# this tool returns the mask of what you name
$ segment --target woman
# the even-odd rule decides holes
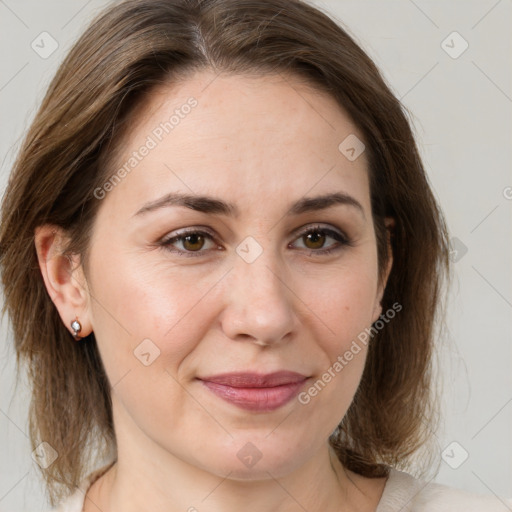
[[[432,432],[436,423],[437,400],[431,384],[435,333],[444,276],[449,274],[448,243],[443,217],[432,194],[404,111],[369,58],[342,29],[320,11],[298,0],[131,0],[107,9],[76,43],[56,75],[19,153],[4,200],[0,238],[2,278],[19,360],[27,362],[33,386],[30,429],[34,448],[54,506],[63,511],[293,511],[504,510],[505,500],[458,491],[412,476],[413,457],[422,454],[421,476],[432,468]]]

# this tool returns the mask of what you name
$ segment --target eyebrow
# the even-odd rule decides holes
[[[178,193],[170,193],[160,198],[147,204],[138,210],[134,216],[140,216],[152,211],[167,207],[178,206],[183,206],[199,212],[217,215],[223,215],[235,217],[239,217],[239,211],[236,205],[224,201],[210,196]],[[343,192],[336,192],[308,198],[302,198],[292,205],[285,215],[297,215],[308,212],[323,210],[336,205],[344,205],[354,207],[362,216],[366,220],[364,209],[360,202],[353,197]]]

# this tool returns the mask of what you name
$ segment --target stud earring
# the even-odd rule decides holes
[[[79,335],[77,334],[81,331],[82,327],[79,321],[77,316],[71,323],[71,327],[73,331],[73,334],[76,340],[80,339]]]

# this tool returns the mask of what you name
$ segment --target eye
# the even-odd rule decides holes
[[[211,234],[204,231],[196,230],[187,230],[170,237],[162,239],[158,244],[171,252],[172,252],[187,256],[199,256],[201,252],[205,252],[209,249],[217,247],[213,240],[213,236]],[[174,247],[177,243],[182,247]],[[206,246],[206,250],[202,250],[205,246]],[[210,247],[207,246],[209,242]]]
[[[198,256],[212,249],[224,249],[215,243],[213,235],[205,231],[196,229],[188,229],[161,240],[158,245],[173,253],[183,256],[191,257]],[[310,254],[320,255],[324,255],[351,245],[350,240],[343,234],[333,229],[320,226],[312,226],[300,234],[298,238],[305,245],[297,248],[310,250]],[[335,242],[325,246],[329,239]],[[288,245],[293,248],[293,243]]]
[[[342,233],[329,228],[318,226],[312,226],[305,231],[299,236],[298,240],[302,241],[304,244],[302,248],[307,249],[316,254],[327,254],[333,251],[338,250],[346,246],[351,245],[350,240],[344,235]],[[326,248],[326,243],[330,239],[336,242],[329,244]]]

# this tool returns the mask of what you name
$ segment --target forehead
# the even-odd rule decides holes
[[[218,74],[205,70],[198,72],[189,72],[175,81],[156,87],[130,115],[131,128],[128,132],[128,138],[132,140],[138,136],[150,133],[161,123],[171,120],[173,137],[179,136],[178,125],[188,118],[186,125],[193,125],[194,131],[199,137],[231,135],[234,140],[241,139],[245,134],[250,140],[250,129],[256,129],[260,137],[268,133],[268,139],[275,140],[275,145],[302,135],[312,139],[332,136],[335,141],[344,134],[354,133],[362,137],[357,128],[341,105],[330,95],[294,75],[286,74],[260,75]],[[197,105],[189,110],[186,104],[196,101]],[[279,138],[273,137],[278,132]]]
[[[312,188],[317,194],[339,189],[359,196],[361,202],[366,202],[368,185],[365,153],[352,162],[340,151],[339,146],[347,137],[362,136],[352,120],[331,96],[298,81],[291,75],[252,76],[216,74],[204,70],[179,81],[161,86],[134,110],[127,121],[126,132],[115,158],[113,172],[124,167],[126,176],[108,195],[122,200],[126,205],[156,198],[163,193],[178,190],[222,196],[229,195],[226,199],[236,202],[237,197],[247,202],[260,200],[274,194],[274,199],[306,195]]]

